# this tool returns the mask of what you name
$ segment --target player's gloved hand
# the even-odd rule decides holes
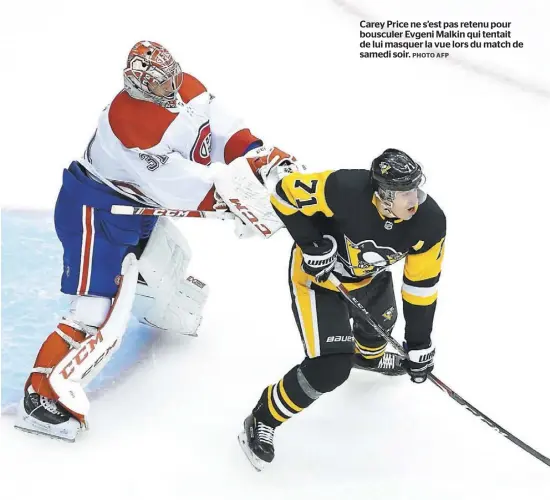
[[[214,202],[212,208],[216,211],[227,211],[229,210],[227,205],[223,199],[215,189],[213,194],[214,198]]]
[[[235,221],[234,233],[239,239],[246,238],[253,236],[256,232],[256,230],[245,224],[242,220],[237,217],[233,220]],[[223,199],[215,189],[213,194],[214,200],[213,206],[213,210],[218,211],[230,211],[229,208]]]
[[[427,346],[421,346],[414,348],[409,348],[405,342],[404,344],[405,351],[408,353],[408,359],[402,360],[402,365],[406,370],[414,383],[422,383],[426,381],[428,374],[433,371],[434,365],[435,347],[430,344]]]
[[[254,228],[250,226],[245,224],[239,217],[235,217],[235,221],[234,234],[240,239],[252,237],[258,234],[258,231]]]
[[[337,244],[335,238],[329,235],[324,235],[322,240],[318,240],[306,246],[302,246],[303,257],[302,268],[304,272],[315,277],[316,282],[323,282],[327,280],[335,266],[337,257]]]
[[[245,156],[249,164],[251,169],[266,188],[270,191],[274,189],[277,183],[281,178],[290,173],[298,171],[304,171],[305,167],[297,163],[296,158],[276,147],[267,147],[263,146],[248,152]]]

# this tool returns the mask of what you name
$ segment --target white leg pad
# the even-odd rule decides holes
[[[174,332],[185,335],[195,336],[202,319],[202,311],[210,290],[206,284],[192,276],[184,277],[191,258],[191,251],[186,239],[178,228],[168,219],[161,218],[158,222],[139,261],[139,270],[147,284],[138,284],[133,312],[136,317],[141,323],[160,329]]]
[[[71,349],[67,354],[52,370],[48,377],[50,384],[59,397],[59,402],[74,413],[85,417],[89,410],[89,401],[84,391],[84,387],[99,373],[119,346],[129,320],[136,290],[138,271],[138,263],[135,255],[129,253],[124,260],[122,266],[122,281],[117,294],[104,322],[97,328],[88,328],[94,330],[94,334],[85,330],[90,335],[75,348]],[[100,310],[100,302],[96,300],[94,306],[86,309],[87,313],[94,310],[98,319]],[[82,304],[93,302],[79,300],[76,309]],[[66,320],[70,324],[70,319]]]

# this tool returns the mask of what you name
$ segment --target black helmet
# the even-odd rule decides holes
[[[371,166],[372,178],[376,189],[384,191],[408,191],[419,187],[424,179],[421,165],[415,162],[412,158],[402,151],[395,149],[386,149],[381,155],[374,159]]]

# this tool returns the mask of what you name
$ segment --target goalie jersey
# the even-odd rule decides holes
[[[277,185],[271,196],[271,203],[298,246],[310,244],[328,234],[337,240],[337,263],[333,273],[351,290],[367,286],[375,275],[386,270],[391,265],[403,259],[405,263],[402,289],[403,309],[406,324],[405,335],[407,340],[418,344],[429,341],[437,299],[437,291],[444,251],[446,221],[444,213],[430,195],[420,204],[416,213],[410,220],[390,219],[384,217],[376,208],[374,190],[369,170],[342,170],[313,173],[292,173],[283,178]],[[317,285],[336,291],[335,287],[328,281]]]
[[[184,73],[183,80],[177,96],[177,107],[165,108],[154,103],[133,98],[123,89],[101,113],[97,128],[80,163],[92,177],[128,198],[144,205],[186,209],[212,210],[214,172],[210,166],[212,162],[229,163],[252,149],[261,145],[262,141],[253,135],[240,119],[234,116],[224,108],[220,101],[209,93],[201,82],[189,74]]]

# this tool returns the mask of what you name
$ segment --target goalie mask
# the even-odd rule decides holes
[[[183,81],[183,74],[179,65],[168,50],[158,43],[147,41],[140,41],[134,45],[128,56],[126,67],[123,72],[125,89],[131,97],[155,103],[166,108],[172,108],[177,106],[177,93]]]

